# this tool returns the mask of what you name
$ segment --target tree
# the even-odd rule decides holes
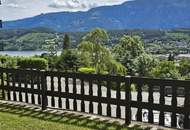
[[[143,53],[143,54],[136,58],[133,63],[134,63],[134,67],[136,68],[134,68],[138,76],[150,76],[150,71],[158,64],[158,60],[156,58],[149,54]]]
[[[182,76],[186,78],[190,78],[190,60],[186,58],[183,58],[183,59],[179,61],[179,71]]]
[[[69,71],[73,71],[71,72],[76,71],[77,71],[78,67],[78,58],[79,60],[77,53],[73,50],[66,50],[66,52],[65,50],[59,58],[56,64],[56,68],[59,70],[68,72]]]
[[[179,71],[176,66],[174,62],[170,61],[163,61],[161,62],[154,68],[153,69],[151,72],[151,75],[156,78],[172,79],[180,79],[181,77]]]
[[[65,34],[63,44],[63,50],[62,51],[70,49],[71,45],[71,43],[70,36],[67,34]]]
[[[134,68],[133,64],[133,60],[142,54],[145,53],[144,48],[144,44],[140,37],[138,36],[130,36],[124,35],[120,40],[119,44],[115,45],[113,49],[113,52],[117,60],[123,64],[127,69],[130,75],[134,75],[134,73],[133,68]]]
[[[107,33],[104,29],[98,28],[95,29],[88,33],[83,37],[83,41],[86,41],[91,42],[97,44],[102,44],[106,41],[107,41],[109,37]]]
[[[46,39],[46,43],[43,47],[43,49],[47,51],[49,53],[47,58],[48,60],[48,65],[50,70],[53,70],[55,67],[55,63],[57,59],[57,54],[59,49],[58,40],[56,37],[55,39],[47,40]]]
[[[50,56],[54,56],[58,54],[57,53],[59,49],[59,47],[57,39],[55,38],[56,39],[47,40],[45,41],[45,45],[43,47],[44,50],[48,52]]]
[[[96,68],[98,74],[99,73],[101,72],[101,70],[105,70],[105,61],[108,60],[109,60],[110,53],[109,50],[100,44],[95,44],[87,41],[83,41],[83,42],[79,44],[78,48],[81,53],[81,55],[85,53],[90,59],[89,61],[92,63],[89,65],[95,68]]]
[[[85,60],[84,56],[88,62],[87,62],[89,66],[81,66],[84,67],[96,68],[96,73],[102,73],[100,74],[107,72],[110,74],[125,74],[126,70],[126,68],[115,60],[112,56],[111,53],[108,48],[105,47],[104,44],[105,41],[108,40],[108,35],[106,31],[98,28],[93,30],[84,36],[83,40],[82,41],[79,45],[78,48],[80,54]]]

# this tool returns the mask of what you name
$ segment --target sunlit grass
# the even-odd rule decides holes
[[[27,108],[25,107],[27,106],[10,104],[0,103],[0,130],[95,130],[93,129],[100,130],[142,130],[140,127],[128,128],[126,126],[118,124],[117,122],[115,123],[111,123],[106,120],[101,122],[98,118],[93,120],[89,117],[85,117],[81,115],[77,115],[69,113],[61,113],[53,112],[52,110],[48,111],[42,111],[36,108],[36,109],[32,107]]]

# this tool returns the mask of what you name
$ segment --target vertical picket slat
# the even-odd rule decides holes
[[[126,79],[125,84],[125,98],[126,102],[125,111],[125,124],[127,125],[131,124],[131,87],[130,89],[131,85],[130,81],[131,83],[130,79],[132,79],[130,77],[126,77],[125,81]]]
[[[2,93],[2,99],[5,100],[5,96],[4,83],[4,72],[2,70],[1,75],[1,81]]]
[[[22,83],[21,79],[23,75],[22,72],[18,74],[18,80],[19,94],[19,101],[22,102],[23,102],[21,89]]]
[[[116,116],[117,118],[121,118],[121,110],[120,106],[121,92],[120,87],[121,83],[118,81],[115,83],[117,84],[116,93],[117,104],[116,109]]]
[[[82,78],[81,83],[81,95],[84,95],[84,80]],[[81,100],[81,112],[85,112],[85,105],[84,100]]]
[[[149,94],[148,101],[151,107],[153,105],[153,85],[150,85],[148,86],[149,90]],[[153,123],[154,121],[153,109],[150,107],[148,110],[149,111],[148,116],[148,121],[149,123]]]
[[[162,86],[161,84],[160,89],[160,105],[165,105],[165,86]],[[160,125],[164,126],[165,124],[165,114],[163,110],[160,111],[159,120],[159,125]]]
[[[75,87],[77,87],[76,84],[76,78],[73,78],[73,94],[76,95],[77,88]],[[73,106],[74,111],[77,111],[77,102],[75,97],[74,95]]]
[[[61,108],[62,108],[62,101],[61,94],[62,90],[61,87],[61,76],[58,76],[58,90],[59,94],[58,103],[58,107]]]
[[[54,76],[51,75],[51,91],[53,94],[54,90]],[[54,107],[55,107],[55,101],[54,96],[51,96],[51,106]]]
[[[107,99],[110,100],[111,98],[111,85],[110,81],[107,81]],[[107,116],[111,117],[111,105],[109,101],[107,104]]]
[[[43,72],[42,73],[41,79],[42,77],[41,81],[42,87],[42,99],[41,97],[42,101],[42,110],[45,110],[47,107],[47,94],[46,96],[47,88],[47,83],[46,74],[47,73]]]
[[[138,92],[137,97],[137,101],[140,105],[142,102],[142,82],[141,81],[137,83],[137,90]],[[142,121],[142,108],[141,104],[138,108],[137,113],[137,121]],[[140,80],[140,79],[139,78],[139,80]]]
[[[38,74],[37,79],[37,87],[39,93],[41,90],[41,77],[42,79],[41,74],[42,73]],[[38,104],[41,105],[41,95],[42,94],[38,93]]]
[[[34,83],[35,77],[33,72],[31,71],[30,75],[31,73],[30,77],[31,77],[30,81],[31,79],[31,89],[34,90]],[[35,104],[35,100],[34,93],[32,93],[31,96],[32,104]]]
[[[171,125],[172,127],[176,127],[177,125],[177,117],[176,113],[177,101],[177,88],[174,84],[174,86],[172,86],[172,109],[173,113],[172,111],[171,121]]]
[[[89,80],[89,95],[92,96],[93,96],[93,81],[91,80]],[[89,113],[93,113],[93,103],[94,102],[90,101],[89,106]]]
[[[26,91],[25,94],[25,102],[28,103],[29,102],[28,99],[28,92],[27,91],[29,79],[28,80],[29,75],[26,73],[25,74],[24,83],[24,87]]]
[[[98,80],[98,98],[101,98],[102,96],[101,86],[101,82],[102,81]],[[98,114],[101,115],[102,115],[102,106],[101,102],[98,102]]]
[[[7,83],[7,87],[10,87],[10,79],[9,74],[10,73],[6,72],[6,77]],[[7,90],[7,99],[10,100],[11,100],[11,95],[10,90]]]
[[[184,105],[185,109],[184,116],[185,114],[184,123],[184,129],[190,129],[190,117],[189,119],[190,115],[190,110],[189,112],[190,108],[190,87],[188,86],[189,87],[185,87],[185,98]]]
[[[14,71],[15,72],[11,73],[11,77],[12,81],[10,82],[12,82],[13,94],[13,101],[17,101],[16,96],[16,91],[14,90],[16,86],[15,85],[16,72]]]
[[[69,92],[69,81],[68,77],[65,77],[65,91],[67,95]],[[69,109],[70,108],[69,103],[69,98],[66,98],[66,109]]]

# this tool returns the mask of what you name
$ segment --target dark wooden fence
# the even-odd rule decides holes
[[[7,100],[30,103],[37,105],[41,105],[44,111],[47,107],[78,111],[110,117],[124,119],[126,124],[130,124],[132,119],[139,121],[146,121],[142,118],[147,114],[147,122],[152,123],[158,123],[163,126],[165,126],[166,115],[171,115],[171,123],[169,127],[179,127],[179,122],[182,124],[180,128],[190,129],[190,81],[168,80],[155,79],[132,77],[101,75],[85,74],[71,73],[55,72],[31,70],[8,69],[0,68],[0,75],[1,83],[0,88],[3,100]],[[136,91],[132,93],[131,88],[132,83],[136,88]],[[171,92],[166,94],[166,88],[170,88]],[[171,104],[167,103],[169,99],[171,99]],[[155,113],[159,114],[157,119]],[[169,94],[172,97],[168,97]]]

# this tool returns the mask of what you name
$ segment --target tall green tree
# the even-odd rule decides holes
[[[88,63],[89,64],[91,68],[95,68],[96,69],[96,73],[102,73],[106,71],[111,74],[117,73],[121,73],[125,71],[125,67],[121,65],[121,64],[114,60],[109,49],[104,46],[104,44],[108,39],[109,36],[105,30],[97,28],[86,34],[86,36],[84,36],[82,42],[79,44],[78,49],[81,56],[85,56],[89,58]],[[85,65],[84,67],[86,67]]]
[[[79,51],[80,50],[82,56],[84,53],[89,56],[87,57],[90,58],[90,66],[93,66],[95,69],[96,67],[97,73],[99,73],[102,71],[100,70],[105,70],[106,66],[105,68],[105,61],[109,60],[110,54],[109,50],[100,44],[95,44],[91,42],[85,41],[83,41],[78,47]]]
[[[135,67],[134,69],[136,73],[136,75],[140,76],[144,76],[146,77],[150,76],[150,73],[151,71],[159,62],[157,58],[149,54],[143,53],[143,54],[139,56],[135,59],[133,63],[134,63],[134,67]]]
[[[107,41],[109,37],[107,31],[103,29],[99,28],[96,28],[94,29],[88,33],[83,37],[83,41],[86,41],[91,42],[97,44],[104,44],[105,42],[106,41]]]
[[[65,50],[59,58],[56,64],[56,68],[61,71],[71,72],[75,72],[77,71],[79,62],[78,63],[79,59],[79,58],[75,50]]]
[[[134,75],[134,74],[133,67],[134,69],[133,63],[134,59],[135,59],[142,54],[145,53],[144,47],[144,43],[140,37],[138,36],[131,36],[125,35],[120,39],[119,44],[115,45],[113,49],[114,56],[115,56],[117,60],[123,64],[127,69],[130,75]]]
[[[71,45],[71,40],[69,35],[67,34],[65,34],[63,44],[63,51],[66,50],[70,49]]]

